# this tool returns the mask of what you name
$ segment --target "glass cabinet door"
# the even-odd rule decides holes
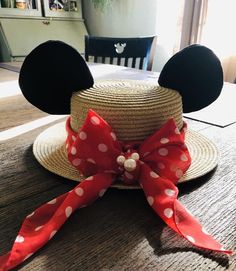
[[[0,0],[0,16],[4,17],[5,16],[9,17],[10,16],[42,16],[41,9],[41,5],[40,0]]]
[[[45,17],[55,17],[78,18],[82,18],[82,11],[81,4],[81,0],[43,0],[44,4]]]

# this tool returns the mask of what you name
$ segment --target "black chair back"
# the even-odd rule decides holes
[[[147,70],[151,70],[152,68],[156,43],[156,36],[147,37],[127,38],[100,37],[91,36],[85,36],[85,57],[86,61],[90,61],[98,63],[106,63],[127,66],[129,66],[133,68],[137,68]]]

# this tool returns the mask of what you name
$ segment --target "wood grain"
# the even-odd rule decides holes
[[[0,122],[1,124],[0,131],[6,130],[12,127],[15,127],[26,123],[42,117],[48,116],[48,114],[43,112],[32,105],[20,94],[14,96],[3,98],[0,99]]]
[[[18,73],[11,71],[1,68],[0,69],[0,82],[4,82],[8,81],[17,80],[19,75],[18,74]]]
[[[163,271],[203,271],[207,270],[226,271],[236,271],[236,255],[228,257],[218,253],[213,253],[195,248],[173,232],[151,209],[146,200],[142,191],[109,189],[107,193],[93,204],[75,212],[50,242],[38,252],[15,270],[33,271],[84,270],[120,271],[124,270]],[[76,183],[50,173],[37,163],[32,154],[32,144],[37,135],[50,125],[47,125],[6,141],[0,142],[0,254],[5,253],[9,250],[24,218],[36,208],[42,204],[71,189]],[[236,250],[236,233],[235,229],[236,213],[236,125],[220,128],[187,119],[190,128],[199,131],[217,144],[221,154],[218,166],[215,171],[197,180],[179,185],[180,193],[179,199],[201,222],[210,233],[229,248]],[[16,119],[10,121],[11,125],[7,125],[2,117],[0,124],[0,129],[4,129],[29,120],[29,114],[31,119],[37,118],[41,115],[30,106],[25,104],[23,100],[19,99],[17,111]],[[11,103],[8,97],[8,104],[0,115],[10,111]]]

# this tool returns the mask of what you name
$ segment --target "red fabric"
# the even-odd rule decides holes
[[[138,182],[144,191],[148,202],[157,214],[164,220],[167,225],[194,245],[201,248],[208,249],[229,254],[233,251],[223,249],[221,245],[212,237],[207,233],[197,220],[189,213],[177,199],[178,191],[176,184],[189,167],[191,163],[190,155],[184,141],[186,124],[180,132],[171,118],[164,126],[143,142],[119,142],[110,125],[91,109],[81,130],[77,133],[71,130],[70,125],[70,119],[67,120],[66,127],[68,134],[66,142],[69,160],[78,170],[88,177],[69,192],[62,195],[45,204],[26,217],[10,252],[0,257],[0,270],[9,270],[17,266],[33,254],[51,239],[74,211],[87,205],[103,195],[117,178],[128,185]],[[122,164],[117,162],[117,158],[122,156],[125,161],[132,162],[132,169],[127,168],[126,163]]]

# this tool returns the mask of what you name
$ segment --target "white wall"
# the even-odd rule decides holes
[[[91,0],[84,0],[83,6],[84,10],[84,17],[86,21],[88,27],[88,31],[94,35],[119,36],[135,36],[152,35],[156,33],[156,18],[157,2],[159,1],[153,0],[112,0],[108,1],[109,3],[102,11],[98,9],[94,11],[93,5]]]
[[[153,70],[160,71],[165,63],[172,54],[175,37],[177,14],[176,5],[177,7],[179,1],[175,0],[108,0],[109,3],[102,11],[94,8],[91,0],[83,0],[83,13],[88,32],[92,35],[103,36],[127,37],[157,35],[158,37],[158,43]]]

